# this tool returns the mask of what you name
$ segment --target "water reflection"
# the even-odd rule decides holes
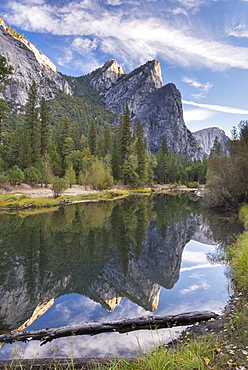
[[[125,199],[117,202],[110,202],[79,204],[59,208],[58,211],[31,215],[15,214],[0,215],[0,246],[1,252],[0,281],[0,328],[1,332],[27,327],[54,304],[54,298],[76,293],[85,296],[98,303],[108,312],[114,311],[124,298],[148,311],[155,311],[158,307],[161,288],[171,289],[179,279],[182,255],[185,246],[194,235],[197,241],[204,239],[213,242],[213,235],[201,215],[198,202],[193,198],[186,196],[173,197],[162,195],[153,197]],[[63,323],[61,312],[56,318],[55,325],[65,325],[70,322]],[[99,319],[99,314],[87,316],[86,320],[95,321]]]

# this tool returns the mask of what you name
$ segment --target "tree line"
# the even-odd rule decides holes
[[[46,184],[53,183],[58,187],[68,187],[75,183],[99,189],[111,187],[115,184],[122,184],[134,187],[148,185],[154,183],[179,183],[189,185],[197,185],[205,182],[207,167],[207,158],[197,161],[192,161],[169,148],[165,136],[157,154],[149,153],[141,122],[137,120],[132,128],[131,117],[128,104],[120,116],[118,125],[109,124],[107,120],[111,118],[93,105],[85,102],[83,107],[75,102],[78,98],[65,98],[61,93],[56,100],[48,101],[38,95],[38,88],[34,80],[28,92],[27,102],[21,113],[17,114],[9,111],[7,103],[0,98],[0,183],[17,183]],[[0,79],[1,83],[7,83],[7,76],[12,73],[12,68],[7,65],[5,58],[1,56],[0,63]]]

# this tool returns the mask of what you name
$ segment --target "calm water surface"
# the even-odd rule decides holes
[[[32,330],[84,323],[113,321],[128,318],[156,314],[160,315],[175,314],[197,310],[209,310],[220,312],[225,305],[228,298],[228,281],[225,275],[225,267],[221,260],[223,246],[235,232],[240,231],[235,222],[224,219],[202,215],[197,199],[187,196],[172,197],[165,195],[151,197],[139,197],[110,202],[78,204],[60,208],[56,211],[30,215],[24,214],[0,214],[0,329],[2,334],[11,330]],[[112,357],[122,355],[130,356],[139,350],[140,345],[143,350],[158,343],[165,343],[178,334],[179,328],[155,331],[143,331],[126,334],[110,333],[92,337],[86,336],[60,339],[41,347],[36,341],[25,344],[3,345],[0,351],[1,359],[12,358],[15,351],[17,357],[31,358],[36,357],[52,357],[55,350],[57,357],[69,356],[72,352],[75,357]]]

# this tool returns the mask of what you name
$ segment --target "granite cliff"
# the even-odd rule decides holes
[[[6,59],[8,64],[12,66],[14,70],[9,79],[10,84],[5,86],[3,96],[4,99],[18,106],[24,105],[28,96],[28,92],[33,80],[37,83],[39,92],[43,96],[47,99],[53,98],[60,89],[67,94],[71,94],[71,89],[68,83],[64,79],[56,70],[55,64],[51,61],[32,44],[28,40],[14,32],[7,26],[4,21],[0,18],[0,47],[1,53]]]
[[[49,99],[54,98],[59,90],[69,95],[74,94],[83,97],[89,84],[97,93],[98,97],[105,106],[118,115],[122,113],[127,102],[131,113],[132,124],[139,118],[143,126],[148,146],[151,152],[156,152],[161,143],[164,136],[166,136],[169,147],[175,151],[186,155],[190,158],[202,158],[205,152],[208,154],[214,138],[198,133],[193,134],[187,129],[183,117],[183,112],[180,92],[173,83],[163,84],[160,63],[155,60],[149,61],[128,73],[124,72],[121,66],[113,59],[106,62],[103,67],[97,69],[86,76],[87,85],[81,85],[81,91],[75,92],[74,87],[75,80],[79,84],[80,77],[76,78],[64,77],[58,73],[53,62],[40,51],[23,36],[19,35],[13,30],[0,18],[0,47],[1,53],[14,70],[13,74],[9,78],[10,85],[4,86],[3,98],[17,107],[24,105],[27,99],[29,89],[33,80],[37,83],[39,95]],[[219,137],[219,133],[213,133]],[[117,123],[118,119],[113,123]]]
[[[102,96],[102,101],[106,107],[118,114],[122,113],[127,102],[130,109],[132,124],[139,118],[143,126],[148,145],[151,151],[155,151],[161,144],[163,137],[166,136],[169,146],[174,150],[193,158],[199,158],[199,147],[193,135],[187,128],[184,122],[182,105],[180,92],[172,82],[163,86],[160,63],[156,60],[150,61],[129,73],[125,73],[116,60],[109,60],[100,68],[88,75],[88,79],[91,86],[101,92]]]
[[[207,154],[208,155],[209,155],[214,143],[215,138],[217,137],[222,147],[223,151],[227,151],[227,149],[226,145],[229,140],[229,139],[225,132],[221,129],[217,127],[210,127],[212,128],[208,128],[193,132],[193,134],[197,142],[200,146],[202,152]]]

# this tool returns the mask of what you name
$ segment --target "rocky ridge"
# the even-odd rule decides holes
[[[217,127],[210,127],[212,128],[208,128],[193,132],[193,135],[196,140],[199,144],[203,153],[205,153],[209,155],[214,143],[215,138],[217,137],[224,151],[227,151],[226,145],[229,140],[229,139],[225,132],[221,129]]]
[[[126,102],[130,109],[132,124],[139,118],[143,126],[148,145],[151,151],[155,151],[161,145],[163,137],[166,136],[169,146],[175,151],[187,155],[192,158],[198,158],[200,155],[200,149],[193,135],[187,128],[184,122],[181,95],[179,91],[174,84],[170,83],[163,86],[160,63],[155,60],[150,61],[129,73],[124,73],[116,60],[109,60],[100,68],[88,75],[89,81],[91,86],[101,92],[103,96],[102,101],[106,107],[118,114],[123,113]]]
[[[13,73],[9,79],[10,84],[5,86],[4,89],[3,98],[8,101],[13,103],[18,106],[24,105],[28,96],[28,92],[33,80],[37,83],[39,93],[47,99],[53,98],[60,89],[67,94],[72,94],[71,88],[61,75],[56,70],[56,66],[49,59],[24,37],[17,34],[13,36],[10,29],[0,17],[0,45],[1,53],[6,59],[8,64],[13,67]]]
[[[201,159],[205,153],[209,155],[215,136],[220,137],[219,133],[208,131],[208,135],[198,132],[193,135],[186,127],[183,117],[183,112],[180,92],[173,83],[163,84],[160,63],[154,59],[126,74],[116,60],[111,59],[101,67],[87,75],[88,82],[102,97],[102,103],[117,115],[123,113],[126,103],[128,104],[131,114],[132,124],[139,118],[143,126],[148,146],[151,152],[156,152],[161,143],[164,136],[166,136],[169,147],[175,151],[186,155],[190,158]],[[25,104],[28,96],[28,92],[33,80],[37,83],[39,95],[49,99],[54,98],[59,90],[72,95],[72,86],[57,72],[55,64],[24,37],[18,34],[7,26],[0,17],[0,43],[1,53],[15,70],[9,79],[10,84],[4,87],[4,93],[0,95],[7,101],[19,107]],[[223,134],[220,140],[225,141]]]

